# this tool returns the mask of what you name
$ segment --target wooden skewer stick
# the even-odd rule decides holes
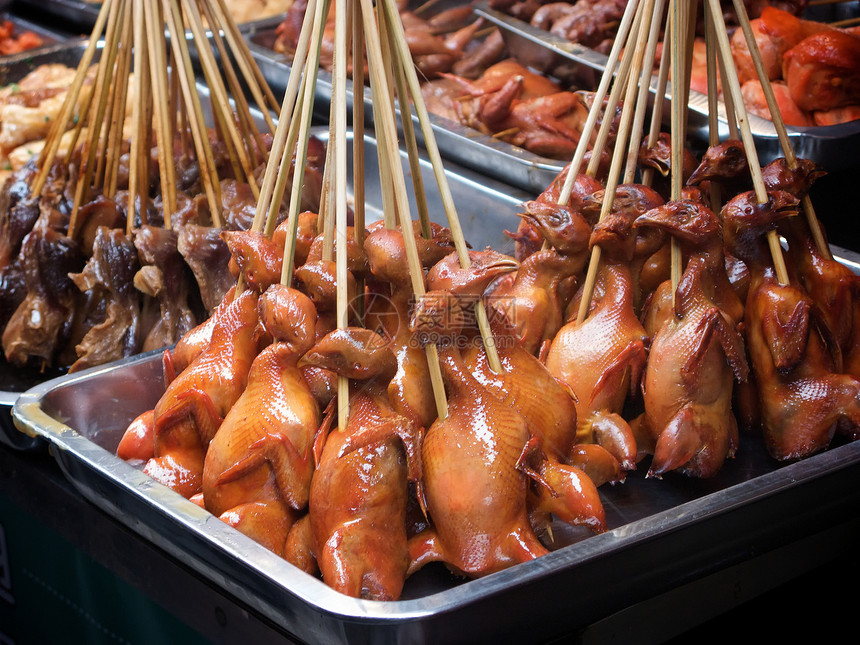
[[[214,226],[218,228],[222,227],[220,189],[213,156],[206,129],[200,98],[193,84],[194,76],[186,39],[184,33],[182,16],[179,5],[179,0],[167,0],[165,15],[170,35],[170,43],[176,60],[179,82],[189,116],[189,121],[192,131],[192,137]]]
[[[405,179],[397,145],[396,129],[393,109],[388,102],[379,102],[380,111],[374,103],[374,123],[380,123],[386,134],[385,141],[387,148],[388,172],[392,172],[399,222],[404,242],[412,285],[413,294],[418,298],[425,294],[424,274],[418,254],[405,186]],[[372,82],[378,87],[380,96],[389,96],[379,33],[374,27],[371,0],[360,0],[362,4],[362,17],[364,22],[368,64]],[[436,344],[428,343],[425,348],[438,419],[447,418],[448,408]],[[387,25],[395,35],[394,39],[397,44],[395,64],[413,71],[411,54],[402,48],[402,25],[393,3],[383,0],[383,10],[387,12]]]
[[[829,23],[832,27],[841,28],[848,27],[860,24],[860,16],[856,16],[854,17]]]
[[[732,0],[747,43],[748,48],[764,93],[780,143],[782,151],[790,169],[797,169],[798,161],[789,137],[769,79],[764,67],[762,57],[754,36],[747,12],[743,3],[736,0]],[[810,230],[819,252],[828,258],[833,258],[817,218],[810,197],[807,195],[801,200]]]
[[[104,153],[97,158],[97,166],[95,176],[95,186],[103,186],[103,195],[110,199],[114,198],[116,191],[116,175],[122,152],[122,133],[125,117],[129,82],[118,82],[113,84],[105,124],[106,131]],[[132,55],[132,26],[133,0],[127,0],[124,7],[123,30],[120,40],[120,49],[117,56],[115,76],[119,79],[126,79],[130,77]]]
[[[636,12],[638,0],[631,0],[626,7],[614,42],[609,54],[606,67],[593,97],[593,102],[582,130],[580,138],[560,193],[559,203],[567,204],[593,133],[596,122],[603,108],[603,102],[612,79],[612,75],[608,70],[614,70],[618,62],[625,41]]]
[[[672,49],[671,56],[672,94],[670,119],[671,123],[671,200],[680,200],[684,183],[683,170],[683,160],[686,141],[686,114],[688,107],[685,90],[689,73],[686,67],[686,61],[681,59],[682,49],[681,45],[689,40],[689,5],[687,0],[671,0],[672,14],[672,40],[675,45]],[[683,260],[680,247],[676,238],[672,236],[670,242],[670,273],[673,301],[674,302],[683,267]],[[686,52],[685,46],[682,53]]]
[[[734,65],[724,19],[719,4],[719,0],[706,0],[714,22],[720,54],[727,74],[725,80],[733,96],[741,138],[743,142],[751,172],[754,187],[757,199],[760,204],[765,204],[768,200],[766,187],[763,180],[755,144],[749,124],[746,109],[744,105],[736,69]],[[772,230],[768,235],[768,242],[771,252],[778,281],[783,285],[788,284],[789,279],[777,232]]]
[[[116,0],[112,7],[107,26],[105,38],[105,46],[100,64],[97,66],[95,84],[87,113],[89,125],[81,156],[79,172],[67,234],[73,238],[77,225],[77,217],[81,205],[88,197],[92,186],[99,146],[99,140],[102,136],[107,99],[110,90],[117,53],[121,22],[120,14],[124,11],[125,0]]]
[[[173,131],[170,126],[171,112],[168,107],[168,98],[169,94],[166,61],[166,42],[163,28],[155,27],[164,25],[164,16],[152,3],[144,0],[144,9],[145,23],[142,27],[147,39],[147,49],[150,73],[152,81],[153,101],[160,177],[162,186],[162,198],[165,228],[172,229],[172,215],[177,211],[176,177],[175,161],[173,154]],[[141,186],[141,201],[139,206],[141,213],[145,212],[146,205],[144,195],[146,188]],[[174,68],[170,72],[178,84],[179,71]],[[140,150],[139,154],[148,156],[148,151]],[[140,145],[147,147],[149,143],[142,141]]]
[[[616,111],[623,92],[627,86],[634,55],[635,47],[626,47],[615,80],[606,103],[604,117],[600,125],[592,150],[592,154],[586,169],[586,174],[595,177],[600,164],[603,151],[607,144],[613,121],[613,116]],[[643,20],[642,3],[637,10],[631,30],[628,37],[630,43],[635,42],[635,34],[638,34]]]
[[[280,164],[267,163],[251,230],[260,232],[264,229],[267,218],[273,221],[284,194],[274,195],[278,172],[284,164],[286,150],[291,155],[295,145],[289,145],[290,132],[297,132],[292,126],[292,117],[303,77],[304,64],[306,60],[314,24],[313,20],[305,20],[302,25],[294,59],[288,80],[277,126],[275,130],[269,158],[282,160]],[[306,10],[306,15],[316,15],[318,0],[309,0]]]
[[[259,189],[253,174],[253,168],[248,153],[248,147],[245,139],[239,131],[234,121],[229,97],[216,61],[207,40],[206,31],[203,25],[199,9],[191,0],[181,0],[184,12],[197,46],[198,56],[210,93],[214,120],[220,125],[225,136],[223,138],[231,159],[237,159],[241,172],[236,173],[237,177],[244,176],[256,200],[259,196]],[[221,69],[230,68],[229,59],[221,62]]]
[[[145,125],[145,119],[148,111],[145,107],[152,102],[152,91],[158,78],[151,84],[146,82],[144,70],[150,66],[145,65],[145,58],[150,55],[147,43],[147,32],[145,22],[145,14],[146,0],[134,0],[134,77],[137,84],[135,101],[132,107],[132,117],[135,124],[136,136],[132,137],[129,161],[129,177],[126,233],[131,235],[135,222],[135,204],[139,202],[141,215],[146,212],[147,204],[145,200],[148,192],[148,170],[145,166],[144,148],[147,158],[149,153],[149,143],[143,135],[145,132],[151,140],[150,132]],[[165,218],[169,218],[169,211],[165,204]],[[169,219],[165,219],[165,226],[169,229]],[[158,145],[159,153],[162,147]]]
[[[297,143],[293,173],[293,181],[288,214],[289,228],[285,246],[282,274],[282,284],[291,285],[293,280],[295,247],[302,184],[304,179],[305,162],[308,144],[313,101],[319,62],[321,42],[329,7],[329,0],[322,0],[316,3],[313,22],[314,26],[311,45],[301,89],[301,101],[298,114],[290,124],[290,129],[296,128]],[[284,157],[281,161],[276,185],[275,196],[282,195],[289,170],[290,157]],[[276,213],[276,203],[272,203],[272,211]],[[278,205],[282,197],[278,197]]]
[[[383,0],[383,6],[393,27],[394,42],[405,72],[412,100],[422,131],[425,149],[428,154],[453,238],[461,267],[468,268],[472,265],[468,249],[444,169],[442,160],[432,128],[415,69],[411,62],[411,56],[401,22],[397,16],[395,3],[390,0]],[[475,306],[476,319],[482,339],[490,368],[496,373],[500,373],[502,369],[497,350],[484,303],[480,299]],[[433,346],[428,357],[430,364],[436,364],[435,355],[437,349]],[[431,371],[431,378],[442,378]]]
[[[105,29],[109,13],[113,8],[113,0],[104,1],[98,15],[86,48],[82,56],[74,78],[68,90],[67,95],[59,114],[49,131],[44,148],[39,158],[39,172],[31,188],[31,192],[33,196],[39,195],[44,187],[49,172],[54,159],[60,146],[62,137],[70,121],[83,85],[99,44],[99,37]]]
[[[649,131],[645,145],[650,148],[657,144],[662,129],[663,111],[665,106],[671,57],[672,42],[664,37],[662,52],[655,88],[655,95]],[[641,182],[647,186],[652,186],[655,168],[646,167],[642,172]],[[670,11],[666,17],[666,25],[665,34],[669,34],[671,30],[672,19]]]
[[[392,71],[396,98],[400,108],[401,121],[411,174],[414,192],[422,236],[428,239],[432,238],[432,234],[420,162],[420,157],[412,120],[410,97],[405,76],[402,65],[394,65]],[[383,30],[388,40],[384,43],[383,56],[394,48],[392,29],[387,27]],[[385,11],[378,14],[380,25],[385,24]],[[385,58],[391,60],[390,55]]]
[[[361,5],[357,0],[351,0],[353,41],[352,46],[352,71],[353,105],[352,117],[353,125],[353,157],[354,239],[357,245],[363,246],[365,233],[365,186],[364,105],[364,55],[365,47]]]
[[[626,158],[625,146],[635,111],[635,99],[638,87],[637,81],[641,70],[653,13],[654,0],[646,0],[637,11],[637,17],[628,39],[628,46],[625,52],[625,58],[630,54],[629,68],[622,81],[614,86],[611,95],[620,93],[621,88],[625,90],[625,99],[622,105],[622,113],[601,207],[600,220],[604,219],[611,211],[623,164]],[[593,246],[577,316],[577,322],[582,323],[588,315],[602,253],[600,246]]]
[[[709,146],[719,145],[719,118],[718,71],[716,59],[716,47],[713,21],[708,11],[704,11],[705,30],[708,103]],[[709,197],[710,207],[712,211],[719,213],[721,207],[722,193],[718,182],[710,181],[709,186]],[[733,115],[727,115],[727,120],[734,121]]]
[[[347,259],[347,208],[346,197],[347,175],[346,137],[347,121],[346,89],[347,75],[347,19],[350,12],[341,4],[335,9],[335,38],[333,88],[334,117],[331,121],[329,143],[335,141],[335,168],[334,185],[338,188],[334,192],[334,206],[337,238],[336,251],[336,315],[338,328],[345,329],[348,325],[348,295],[347,282],[348,278]],[[349,411],[349,381],[347,377],[338,375],[338,427],[343,431],[346,427]]]
[[[220,29],[210,29],[211,37],[221,60],[220,66],[223,72],[229,94],[237,107],[233,113],[238,121],[238,125],[244,144],[248,149],[252,170],[254,166],[264,160],[264,141],[250,113],[249,105],[244,90],[234,67],[230,61],[230,55]],[[220,24],[216,16],[212,2],[208,0],[196,0],[209,26]],[[256,198],[260,197],[253,171],[249,176],[249,182]],[[259,103],[262,113],[271,120],[271,116],[263,103]],[[246,87],[255,82],[253,78],[245,77]]]
[[[274,133],[276,127],[269,112],[271,110],[277,112],[282,104],[275,97],[258,66],[249,49],[246,42],[234,20],[229,17],[229,12],[224,0],[215,0],[211,4],[216,20],[216,24],[224,27],[225,37],[240,69],[253,99],[260,108],[270,133]]]
[[[641,143],[645,117],[648,105],[648,98],[650,87],[649,83],[653,73],[654,62],[665,6],[665,0],[656,0],[652,9],[654,18],[652,19],[644,58],[641,65],[641,74],[639,82],[639,91],[636,100],[636,112],[631,130],[626,165],[624,183],[630,183],[634,182],[638,161],[638,154]]]

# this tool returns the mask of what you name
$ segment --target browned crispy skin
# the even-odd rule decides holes
[[[620,415],[631,387],[636,387],[645,365],[647,334],[633,311],[631,276],[625,264],[604,263],[600,269],[590,312],[581,323],[575,320],[564,325],[554,337],[545,362],[551,374],[571,388],[575,396],[577,413],[577,443],[598,443],[611,452],[625,471],[634,469],[637,457],[637,445],[628,424]]]
[[[780,284],[770,260],[769,251],[763,235],[785,217],[797,213],[797,200],[786,192],[770,192],[767,204],[757,204],[754,193],[742,193],[727,203],[722,212],[729,249],[750,267],[751,279],[745,310],[744,326],[751,364],[759,390],[763,436],[770,455],[779,461],[799,459],[826,449],[837,431],[853,439],[857,437],[860,426],[860,380],[837,371],[835,339],[811,297],[796,283]]]
[[[310,300],[299,291],[277,284],[264,296],[267,309],[278,308],[278,313],[266,312],[265,320],[272,323],[269,332],[277,340],[262,351],[251,364],[247,386],[226,416],[206,452],[203,475],[203,495],[206,508],[276,553],[283,554],[287,533],[298,513],[306,508],[314,465],[312,453],[313,439],[321,423],[320,408],[297,366],[298,360],[314,342],[316,312]]]
[[[744,345],[735,319],[723,312],[714,296],[714,277],[724,266],[718,216],[702,204],[689,201],[672,201],[639,217],[636,224],[661,226],[675,234],[691,255],[676,290],[674,305],[652,339],[643,385],[644,417],[637,439],[641,450],[647,446],[654,455],[648,475],[659,477],[673,469],[694,477],[711,477],[719,471],[725,459],[734,456],[738,445],[738,427],[732,409],[733,379],[745,380],[748,372]],[[647,429],[647,440],[643,441],[641,429]]]
[[[597,531],[606,530],[603,508],[593,482],[579,469],[546,458],[540,448],[540,439],[530,434],[528,421],[513,407],[494,396],[472,376],[456,350],[448,348],[442,350],[443,372],[449,396],[448,416],[435,422],[427,432],[422,447],[423,474],[420,489],[431,522],[430,526],[409,541],[412,572],[432,561],[441,561],[455,571],[471,577],[479,577],[540,556],[547,552],[536,536],[529,517],[530,512],[553,512],[567,522],[586,525]],[[534,479],[534,498],[529,498]]]
[[[257,355],[260,333],[258,328],[257,297],[255,292],[247,290],[231,301],[215,322],[209,345],[169,385],[155,407],[155,456],[147,462],[143,471],[188,498],[201,491],[205,452],[223,419],[245,388],[251,363]]]

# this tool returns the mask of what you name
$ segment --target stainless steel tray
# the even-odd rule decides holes
[[[50,18],[64,20],[70,22],[73,27],[92,30],[95,24],[102,5],[98,2],[94,3],[81,0],[17,0],[17,3],[33,11],[41,12]],[[269,17],[256,21],[250,21],[239,24],[240,28],[252,28],[258,24],[265,25],[271,24],[273,18]]]
[[[607,56],[567,40],[489,7],[487,0],[480,0],[474,4],[474,12],[500,27],[510,49],[527,64],[552,76],[569,77],[572,68],[576,74],[583,65],[603,73],[608,63]],[[857,166],[857,151],[860,146],[860,120],[840,125],[823,127],[786,127],[796,155],[821,163],[830,173]],[[773,122],[750,113],[748,118],[762,165],[784,155]],[[708,97],[704,94],[690,90],[688,124],[690,133],[700,142],[707,146],[708,136]],[[719,101],[721,139],[728,136],[725,105]],[[651,93],[656,96],[656,74],[652,80]],[[671,110],[667,103],[664,115],[667,120]],[[666,99],[670,102],[671,96],[667,93]]]
[[[601,490],[611,531],[573,543],[536,560],[466,583],[449,576],[440,566],[430,565],[408,580],[403,599],[393,602],[363,601],[344,596],[295,568],[198,507],[114,456],[123,428],[137,413],[153,406],[163,386],[158,352],[48,382],[22,395],[13,408],[15,423],[25,432],[45,439],[65,476],[85,498],[191,568],[207,582],[269,620],[286,635],[303,642],[350,643],[391,643],[542,642],[566,635],[623,608],[813,532],[832,519],[821,514],[837,505],[856,503],[860,458],[860,442],[840,446],[801,462],[779,468],[768,459],[754,437],[744,436],[739,454],[715,480],[693,481],[678,477],[644,481],[640,472],[630,476],[626,484]]]
[[[566,162],[537,155],[447,119],[431,114],[430,118],[431,126],[441,154],[447,159],[535,194],[542,192],[563,168]],[[250,50],[265,79],[276,94],[283,96],[292,66],[284,56],[274,51],[275,31],[274,26],[248,29],[245,35]],[[314,110],[319,117],[327,121],[332,89],[332,78],[329,72],[320,69],[316,88]],[[372,126],[372,96],[369,88],[364,88],[365,116]],[[416,112],[413,108],[411,112],[417,140],[423,145],[423,138]],[[347,80],[347,101],[351,111],[354,94],[353,83]],[[399,118],[401,111],[399,106],[396,109]]]
[[[841,445],[797,463],[781,466],[768,457],[758,437],[744,433],[737,457],[726,463],[716,478],[700,481],[669,473],[663,480],[645,480],[645,464],[622,485],[601,487],[610,532],[595,537],[557,527],[556,537],[563,547],[539,559],[476,580],[464,581],[450,575],[442,565],[430,564],[408,580],[401,600],[393,602],[365,601],[344,596],[292,566],[189,501],[146,476],[114,455],[125,427],[139,413],[153,407],[164,388],[159,351],[39,384],[16,399],[12,413],[16,426],[26,435],[43,439],[72,485],[87,499],[190,568],[204,580],[274,624],[287,637],[304,642],[377,643],[544,642],[567,635],[624,608],[822,529],[843,507],[854,508],[860,496],[860,442]],[[485,179],[448,168],[452,192],[460,209],[466,236],[476,248],[487,244],[510,249],[501,231],[515,225],[517,205],[523,198]],[[845,251],[846,263],[859,271],[858,256]],[[379,196],[370,189],[367,201],[378,204]],[[431,202],[430,213],[442,212]],[[376,159],[370,147],[367,162]]]
[[[81,0],[17,0],[16,4],[24,6],[33,11],[38,11],[50,18],[62,20],[71,27],[84,28],[93,28],[101,7],[100,3],[88,3]]]

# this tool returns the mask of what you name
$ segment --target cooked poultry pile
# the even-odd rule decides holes
[[[650,455],[649,476],[713,477],[740,448],[740,433],[759,433],[775,460],[796,460],[826,449],[836,435],[853,441],[860,431],[860,393],[857,276],[816,251],[806,224],[797,216],[798,202],[821,171],[811,163],[790,171],[782,159],[763,168],[771,201],[756,206],[739,141],[712,146],[690,177],[680,201],[642,184],[619,184],[610,218],[596,219],[605,191],[600,181],[583,173],[566,205],[558,203],[558,181],[525,207],[516,237],[540,244],[518,244],[517,258],[488,249],[470,252],[472,266],[460,268],[448,228],[436,226],[428,240],[414,227],[427,291],[413,303],[401,230],[370,224],[360,246],[349,233],[349,292],[360,299],[346,330],[334,327],[335,265],[319,255],[322,242],[315,212],[300,217],[295,278],[290,286],[280,284],[284,221],[271,239],[254,232],[223,233],[232,253],[231,270],[247,287],[240,293],[230,290],[210,319],[190,332],[164,358],[167,389],[155,407],[129,425],[117,454],[309,573],[320,572],[325,583],[346,594],[375,599],[397,599],[408,576],[430,562],[440,561],[457,574],[476,577],[537,557],[554,546],[547,531],[551,518],[600,532],[607,528],[597,486],[619,484]],[[792,268],[790,285],[775,285],[764,233],[775,226],[786,236]],[[449,408],[446,418],[436,416],[423,344],[438,343]],[[493,372],[475,326],[473,306],[480,298],[487,306],[503,370]],[[605,251],[586,319],[576,320],[589,251],[598,245]],[[350,379],[350,418],[345,430],[333,430],[337,375]],[[686,266],[675,294],[670,287],[668,249],[670,236],[680,241]],[[735,192],[718,217],[706,196],[712,184]]]
[[[759,18],[750,21],[769,79],[778,99],[782,116],[787,124],[798,126],[823,126],[839,124],[860,118],[860,27],[837,28],[826,24],[803,19],[773,7],[766,7]],[[742,33],[736,32],[732,39],[733,55],[743,87],[745,103],[750,111],[765,118],[771,118],[761,87]]]
[[[70,183],[61,158],[38,200],[31,199],[29,187],[37,168],[32,161],[7,179],[0,204],[0,322],[5,360],[16,365],[68,367],[73,371],[176,343],[183,334],[209,316],[230,286],[228,245],[220,236],[221,230],[248,230],[257,204],[247,183],[231,176],[230,161],[223,147],[215,145],[217,166],[221,174],[222,226],[214,226],[203,192],[198,164],[180,145],[189,135],[176,135],[175,162],[180,171],[177,184],[180,210],[172,214],[172,226],[166,229],[157,170],[158,148],[152,148],[153,170],[150,189],[155,198],[144,219],[136,213],[132,234],[124,233],[128,215],[128,147],[120,161],[118,192],[112,199],[97,194],[80,209],[74,238],[68,237],[74,185]],[[305,204],[311,208],[318,203],[325,146],[315,140],[306,176]],[[71,168],[80,163],[80,146]]]
[[[271,133],[261,134],[244,102],[246,119],[218,97],[227,94],[225,84],[240,82],[235,72],[224,81],[209,49],[197,48],[210,93],[210,128],[189,67],[171,64],[172,78],[168,78],[168,56],[187,58],[187,38],[175,39],[169,55],[164,32],[184,31],[182,15],[169,17],[170,29],[159,14],[134,18],[157,21],[156,29],[131,30],[131,3],[105,2],[77,70],[51,64],[36,69],[14,88],[3,88],[2,150],[5,154],[24,141],[42,138],[42,150],[6,180],[0,199],[0,323],[4,359],[11,365],[36,369],[67,367],[72,372],[174,343],[213,312],[231,284],[228,247],[220,231],[250,229],[256,214],[257,177],[265,166],[272,139]],[[311,140],[300,187],[307,208],[318,208],[325,149],[319,141]],[[131,51],[145,51],[144,36],[154,59],[161,54],[166,63],[149,67],[149,56],[138,56],[133,65]],[[263,97],[266,89],[246,77],[250,93]],[[213,17],[212,5],[200,0],[197,13]],[[192,31],[202,32],[201,16],[191,12]],[[106,24],[102,54],[95,63],[96,48]],[[138,72],[149,81],[137,87]],[[283,168],[295,171],[287,159]],[[230,47],[243,56],[240,46]]]
[[[577,144],[587,110],[587,98],[523,66],[511,57],[497,27],[486,30],[480,19],[475,20],[470,5],[452,8],[425,19],[406,9],[404,2],[400,12],[413,60],[424,79],[422,91],[428,111],[542,156],[559,159],[570,159]],[[290,58],[295,50],[307,2],[295,2],[278,29],[274,49]],[[320,63],[322,68],[331,70],[335,12],[331,10],[327,24]]]

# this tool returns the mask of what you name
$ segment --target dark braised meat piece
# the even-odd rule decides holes
[[[235,284],[235,280],[231,274],[228,267],[230,256],[229,247],[220,237],[221,229],[191,224],[187,224],[178,229],[178,250],[192,271],[197,282],[204,307],[210,315],[219,304],[229,288]]]
[[[197,325],[198,321],[189,301],[192,276],[177,248],[178,240],[178,233],[160,227],[144,226],[137,231],[134,240],[142,266],[134,277],[134,285],[141,292],[155,299],[158,304],[159,314],[154,324],[149,330],[143,342],[142,351],[147,351],[175,344],[184,334]]]
[[[78,271],[84,266],[84,259],[79,246],[66,236],[50,228],[36,228],[24,239],[20,256],[27,294],[10,319],[2,335],[2,344],[7,361],[17,365],[24,365],[32,361],[46,365],[51,363],[57,350],[65,345],[69,337],[71,321],[80,292],[68,275]]]
[[[139,295],[133,285],[134,275],[139,267],[137,252],[130,238],[120,229],[112,229],[102,226],[97,229],[93,245],[93,254],[82,271],[68,275],[82,293],[87,293],[91,308],[86,317],[94,322],[75,349],[79,359],[70,366],[70,373],[136,354],[140,349],[140,304]]]

